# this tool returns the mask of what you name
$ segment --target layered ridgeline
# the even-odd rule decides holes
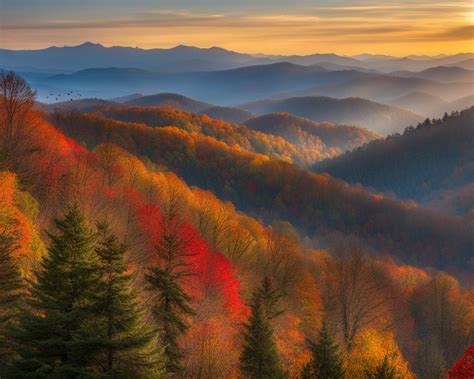
[[[307,97],[293,97],[285,99],[275,99],[263,100],[245,104],[244,103],[241,107],[259,115],[275,112],[287,112],[292,114],[310,119],[317,122],[322,121],[327,121],[338,124],[355,125],[364,127],[381,135],[385,135],[403,130],[404,126],[415,124],[422,120],[422,117],[406,110],[360,98],[347,98],[341,99],[319,96],[309,96]]]
[[[107,106],[117,106],[121,104],[136,106],[160,106],[202,114],[206,114],[210,117],[234,123],[241,123],[255,116],[253,114],[243,109],[231,107],[225,107],[199,101],[182,95],[171,93],[160,93],[158,94],[144,96],[139,94],[134,94],[122,97],[107,100],[95,98],[88,98],[77,100],[71,99],[67,101],[57,102],[49,104],[39,104],[40,108],[50,112],[57,110],[67,110],[90,111],[96,108]]]
[[[427,120],[416,127],[407,128],[403,134],[390,136],[383,140],[378,140],[336,158],[318,163],[315,167],[316,171],[321,173],[325,172],[351,183],[359,183],[381,192],[393,193],[399,197],[420,200],[427,200],[434,192],[442,190],[452,190],[474,182],[474,151],[473,147],[474,139],[474,107],[460,112],[455,112],[450,116],[446,115],[441,119],[433,121]]]
[[[144,107],[121,105],[123,106],[95,107],[93,113],[117,120],[145,124],[152,127],[161,127],[174,126],[189,132],[211,137],[223,142],[230,147],[239,147],[246,150],[267,155],[271,157],[291,162],[305,167],[319,160],[337,155],[345,151],[350,147],[359,146],[374,139],[378,136],[361,128],[335,125],[327,123],[311,129],[311,135],[305,132],[309,138],[305,139],[302,135],[299,139],[290,138],[287,134],[279,133],[277,129],[288,128],[286,119],[274,118],[272,124],[276,127],[275,131],[266,129],[261,131],[256,128],[239,125],[211,118],[206,115],[200,115],[166,107],[148,106]]]
[[[314,54],[302,56],[294,55],[287,56],[257,55],[245,54],[227,50],[219,47],[201,48],[180,45],[169,49],[144,49],[133,47],[116,46],[108,47],[95,43],[87,42],[80,45],[59,47],[53,46],[45,49],[35,50],[14,50],[0,49],[0,60],[6,68],[18,70],[32,69],[32,61],[37,70],[78,70],[93,67],[109,67],[113,66],[125,68],[134,67],[148,70],[177,72],[220,70],[252,65],[286,62],[303,65],[312,65],[316,64],[336,66],[340,68],[357,67],[363,67],[387,72],[405,70],[418,71],[437,66],[450,66],[454,65],[468,69],[473,69],[473,53],[463,53],[444,57],[412,56],[402,58],[367,54],[353,57],[341,56],[334,54]]]
[[[290,221],[303,233],[315,238],[320,242],[341,238],[345,235],[351,235],[380,251],[387,252],[407,261],[439,267],[449,267],[454,270],[466,270],[474,241],[472,227],[459,218],[437,215],[412,203],[406,203],[370,193],[361,188],[349,186],[345,183],[325,175],[318,175],[281,161],[274,160],[262,155],[230,147],[212,138],[173,127],[155,128],[103,118],[93,115],[77,114],[55,114],[52,119],[55,125],[68,135],[92,147],[105,141],[113,142],[133,153],[146,158],[177,173],[190,184],[211,190],[221,198],[233,201],[239,208],[270,221],[280,219]]]
[[[136,98],[125,103],[129,105],[148,106],[164,106],[196,113],[205,114],[212,118],[221,119],[230,122],[237,123],[241,123],[253,117],[253,114],[240,108],[219,106],[195,100],[188,97],[177,94],[169,93],[162,93],[154,95],[150,95]]]
[[[272,113],[258,117],[245,121],[245,125],[252,129],[268,134],[280,136],[286,140],[299,146],[303,146],[314,138],[321,139],[325,145],[333,147],[341,151],[350,150],[381,137],[375,133],[363,128],[353,126],[341,125],[335,125],[328,122],[315,122],[306,118],[295,116],[288,113]]]

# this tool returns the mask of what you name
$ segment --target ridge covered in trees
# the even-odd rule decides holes
[[[450,115],[445,114],[443,118],[435,120],[428,119],[414,127],[407,127],[401,135],[397,134],[369,143],[343,155],[317,163],[313,168],[319,172],[325,172],[351,183],[359,183],[381,192],[391,192],[402,198],[409,198],[417,200],[426,200],[435,192],[441,190],[451,190],[472,183],[474,179],[474,169],[472,165],[474,158],[474,150],[471,145],[474,140],[474,106],[461,112],[454,112]]]
[[[398,263],[385,254],[409,249],[426,252],[415,259],[449,266],[437,253],[453,253],[453,262],[463,262],[469,227],[453,217],[440,218],[414,205],[379,197],[325,176],[319,176],[267,156],[232,147],[209,136],[190,133],[175,127],[157,128],[107,119],[96,115],[67,114],[54,116],[55,128],[41,112],[32,109],[34,95],[18,75],[3,74],[0,108],[0,253],[5,259],[0,260],[0,376],[5,377],[174,377],[183,378],[300,377],[313,367],[326,367],[348,378],[394,372],[404,377],[428,378],[467,372],[474,325],[472,285],[443,272],[406,264],[412,257],[397,253]],[[378,214],[403,216],[402,231],[395,231],[396,220],[377,219],[382,225],[377,228],[366,221],[357,229],[364,207],[368,207],[372,219]],[[340,354],[329,354],[326,363],[316,346],[330,346],[328,334],[339,347]],[[334,232],[338,241],[319,248],[315,243]],[[316,240],[302,239],[303,223],[309,223]],[[20,102],[26,106],[12,113],[4,102]],[[371,240],[370,247],[390,246],[374,256],[364,240]],[[261,221],[241,212],[247,200],[252,214],[262,216]],[[254,370],[258,361],[265,363],[265,372]],[[296,228],[278,214],[292,216]],[[357,238],[341,238],[354,228]],[[389,235],[403,240],[389,244]],[[296,211],[302,213],[301,223],[296,222]],[[300,194],[307,196],[297,209]],[[205,189],[211,188],[220,198]]]
[[[120,122],[91,115],[74,113],[70,114],[55,114],[52,120],[55,125],[69,135],[90,146],[103,142],[114,142],[134,154],[144,157],[177,173],[190,184],[211,190],[221,198],[232,201],[241,210],[250,212],[268,221],[283,220],[291,222],[304,234],[317,239],[322,243],[340,238],[344,233],[366,242],[369,246],[408,261],[430,266],[448,268],[458,272],[466,269],[474,241],[472,225],[464,223],[461,218],[436,214],[415,204],[372,194],[360,187],[352,187],[327,175],[318,175],[284,162],[271,159],[265,156],[229,147],[213,138],[185,132],[174,127],[152,128],[143,125]]]

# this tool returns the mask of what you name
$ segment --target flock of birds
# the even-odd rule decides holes
[[[59,101],[61,96],[61,94],[59,93],[57,94],[51,93],[45,97],[47,98],[45,99],[49,99],[50,97],[56,101]],[[77,97],[76,99],[72,97],[74,91],[70,90],[72,91],[66,93],[65,97],[69,96],[70,97],[69,100],[72,101],[77,100]],[[82,96],[82,94],[78,93],[75,95],[79,98],[83,97]]]

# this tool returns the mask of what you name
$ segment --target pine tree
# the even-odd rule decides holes
[[[17,265],[12,255],[16,249],[16,240],[15,236],[4,231],[0,235],[0,375],[2,375],[4,368],[11,363],[13,353],[10,342],[9,344],[7,331],[10,323],[15,321],[18,315],[20,302],[24,288],[22,279]]]
[[[96,250],[98,256],[101,276],[100,288],[97,293],[99,324],[94,326],[100,335],[102,348],[96,356],[98,365],[108,377],[119,378],[153,378],[162,377],[163,360],[157,347],[155,332],[143,326],[141,322],[142,314],[137,302],[136,295],[130,290],[132,278],[127,272],[127,268],[124,258],[127,249],[125,245],[119,243],[118,238],[110,232],[107,225],[103,223],[98,225],[98,242]]]
[[[181,232],[179,223],[170,221],[166,225],[162,239],[156,247],[156,251],[160,261],[156,267],[150,269],[146,277],[149,285],[149,289],[154,295],[154,305],[152,310],[156,321],[160,329],[160,337],[166,360],[166,372],[171,373],[178,373],[182,368],[183,353],[177,339],[186,332],[189,327],[186,322],[186,317],[194,315],[194,311],[189,304],[191,299],[181,287],[181,279],[192,274],[185,259],[193,254],[188,248],[188,242]]]
[[[244,347],[240,359],[240,367],[242,372],[246,377],[254,379],[275,379],[287,377],[281,367],[275,343],[273,337],[273,329],[268,309],[268,299],[263,298],[262,294],[267,293],[268,288],[266,284],[270,283],[265,280],[262,287],[254,292],[250,306],[251,312],[248,323],[244,325],[245,331],[243,336],[244,340]]]
[[[333,379],[344,378],[344,372],[341,355],[337,346],[334,342],[326,324],[324,323],[319,333],[318,338],[316,343],[312,344],[312,359],[304,369],[302,375],[302,379]]]
[[[274,288],[272,281],[267,275],[263,280],[261,288],[257,292],[257,294],[260,298],[261,303],[265,307],[268,318],[271,320],[281,315],[284,311],[280,308],[279,304],[281,299],[281,295],[279,294],[277,289]]]
[[[28,302],[28,308],[20,315],[19,324],[13,333],[17,347],[19,358],[15,365],[19,376],[70,378],[81,377],[93,377],[96,371],[91,369],[90,363],[99,346],[96,330],[89,327],[96,322],[97,307],[96,296],[99,289],[100,276],[98,262],[94,250],[95,239],[91,230],[86,225],[76,205],[68,209],[63,218],[55,220],[57,234],[48,234],[51,240],[47,256],[43,259],[40,271],[30,290],[31,297]]]
[[[383,360],[374,370],[366,370],[366,379],[396,379],[401,377],[397,372],[396,367],[391,364],[388,358],[386,354]]]

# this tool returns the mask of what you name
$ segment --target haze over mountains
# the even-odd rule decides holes
[[[148,94],[163,92],[177,93],[204,101],[226,106],[275,96],[282,97],[317,95],[340,97],[360,96],[376,101],[391,100],[412,92],[424,92],[441,97],[446,101],[453,101],[472,94],[473,87],[472,54],[461,54],[439,57],[408,57],[404,58],[364,55],[348,57],[331,54],[316,54],[305,56],[279,56],[242,54],[215,47],[208,49],[180,46],[170,49],[144,49],[124,47],[105,47],[98,44],[86,43],[78,46],[58,47],[28,51],[0,50],[0,68],[20,71],[38,91],[39,99],[46,102],[61,101],[73,90],[75,96],[108,98],[128,95],[133,92]]]

